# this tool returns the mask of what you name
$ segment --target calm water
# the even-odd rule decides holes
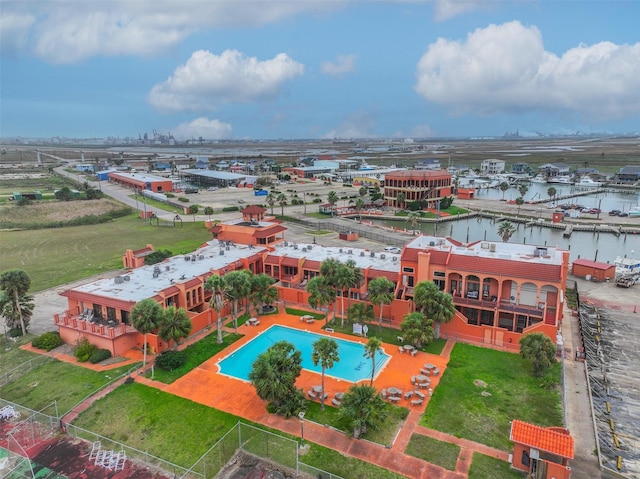
[[[219,362],[220,372],[224,374],[248,381],[251,368],[258,355],[262,353],[278,341],[285,340],[295,345],[296,349],[302,352],[302,368],[321,374],[321,367],[313,364],[312,357],[313,343],[324,336],[315,333],[274,325],[243,346],[238,350]],[[364,357],[364,344],[332,337],[338,344],[338,352],[340,361],[334,364],[334,367],[325,371],[325,375],[356,383],[355,382],[371,378],[372,368],[372,360]],[[386,353],[379,352],[376,357],[376,375],[383,369],[390,358]]]
[[[554,229],[537,226],[528,227],[523,224],[514,223],[518,230],[508,242],[553,246],[570,251],[570,261],[580,258],[613,263],[616,257],[626,255],[632,257],[640,257],[640,235],[634,234],[621,235],[617,237],[611,233],[573,232],[570,238],[563,238],[563,229]],[[418,228],[425,234],[440,236],[449,236],[459,241],[470,242],[482,240],[501,241],[497,233],[500,223],[492,223],[490,219],[483,219],[472,218],[442,223],[437,226],[429,223],[421,223]],[[379,223],[400,228],[410,228],[409,222],[392,220]]]

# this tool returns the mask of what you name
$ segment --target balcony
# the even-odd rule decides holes
[[[530,305],[526,305],[514,304],[504,300],[499,302],[499,311],[506,311],[524,315],[533,316],[537,317],[542,318],[544,313],[544,308],[540,308]]]
[[[62,316],[58,314],[54,314],[54,323],[58,326],[69,328],[85,333],[112,339],[129,334],[137,333],[136,329],[128,325],[115,321],[111,321],[97,318],[90,321],[82,319],[78,316],[72,316],[68,310]]]
[[[496,301],[485,300],[477,299],[477,295],[474,297],[463,297],[454,295],[453,298],[454,305],[459,306],[475,307],[485,309],[495,309],[497,305]]]

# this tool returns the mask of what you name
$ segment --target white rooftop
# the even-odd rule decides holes
[[[112,171],[109,172],[125,178],[148,182],[157,181],[166,181],[167,179],[163,177],[138,172],[134,173],[130,173],[119,171]]]
[[[249,247],[245,245],[225,246],[220,246],[219,240],[210,240],[206,246],[188,254],[177,255],[158,264],[137,268],[116,278],[104,279],[73,288],[73,291],[83,292],[100,296],[113,297],[126,301],[137,302],[154,296],[158,293],[174,284],[184,283],[200,275],[205,274],[213,270],[219,270],[240,260],[265,251],[262,247]]]
[[[525,261],[548,264],[562,265],[562,250],[555,246],[542,246],[530,244],[510,243],[487,241],[481,241],[467,245],[463,244],[459,246],[448,238],[425,235],[417,237],[407,244],[407,248],[419,249],[423,250],[428,249],[434,249],[442,251],[450,251],[454,254],[459,255],[477,256],[498,259],[520,261]]]
[[[344,263],[349,260],[353,260],[357,266],[363,270],[371,268],[383,271],[398,272],[400,269],[400,254],[391,254],[387,252],[373,252],[369,250],[346,247],[328,247],[311,244],[290,243],[285,247],[283,243],[279,243],[271,254],[274,255],[308,259],[308,260],[321,262],[329,258],[332,258]]]

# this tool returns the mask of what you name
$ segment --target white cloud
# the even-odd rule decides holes
[[[441,38],[429,46],[417,65],[416,92],[429,101],[449,106],[453,114],[474,113],[488,115],[507,112],[512,113],[533,110],[590,115],[594,120],[620,118],[640,113],[640,42],[633,45],[617,45],[606,41],[591,46],[581,45],[569,50],[559,57],[545,50],[541,33],[536,27],[526,27],[515,21],[499,25],[491,25],[468,34],[466,41],[452,41]]]
[[[190,111],[209,111],[224,103],[241,103],[273,99],[279,95],[283,83],[303,73],[305,67],[282,52],[272,59],[261,61],[254,57],[247,57],[235,50],[226,50],[220,56],[204,50],[200,50],[193,53],[189,60],[175,70],[173,75],[164,82],[154,85],[148,97],[149,103],[159,110],[167,112]]]
[[[487,6],[488,2],[485,0],[436,0],[434,3],[434,9],[435,19],[438,21],[445,21],[461,14],[470,12]]]
[[[436,136],[435,132],[431,126],[427,125],[417,125],[412,128],[410,136],[416,138],[427,138]]]
[[[31,15],[15,12],[8,12],[3,10],[0,14],[0,48],[2,52],[12,54],[23,48],[27,43],[29,30],[35,21],[35,17]]]
[[[339,127],[326,133],[324,137],[329,139],[374,138],[378,135],[374,134],[375,120],[371,113],[365,110],[359,110],[348,115]]]
[[[205,117],[200,117],[188,122],[182,123],[172,130],[173,136],[179,139],[189,139],[193,138],[197,139],[201,137],[208,140],[232,139],[232,126],[217,119],[209,119]]]
[[[348,55],[339,55],[335,63],[329,62],[324,62],[321,66],[321,71],[326,74],[333,76],[338,77],[342,76],[348,73],[351,73],[355,71],[355,65],[356,55],[352,54]]]
[[[94,56],[143,55],[153,55],[163,53],[196,31],[214,28],[253,27],[275,22],[303,12],[316,11],[330,11],[342,7],[341,2],[325,2],[317,0],[303,1],[258,0],[219,0],[213,1],[191,0],[132,0],[79,1],[75,0],[41,0],[37,2],[28,2],[29,14],[38,19],[23,27],[23,36],[29,35],[36,55],[48,62],[58,64],[78,62]],[[18,15],[24,9],[24,2],[3,3],[3,14],[9,17]],[[3,22],[2,29],[4,41],[5,27]],[[28,43],[23,40],[20,46],[24,47]]]

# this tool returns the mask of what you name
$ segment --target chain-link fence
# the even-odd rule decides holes
[[[15,381],[25,374],[42,365],[53,360],[53,355],[50,353],[45,355],[40,355],[23,363],[16,367],[10,370],[5,372],[0,375],[0,388],[11,382]]]

